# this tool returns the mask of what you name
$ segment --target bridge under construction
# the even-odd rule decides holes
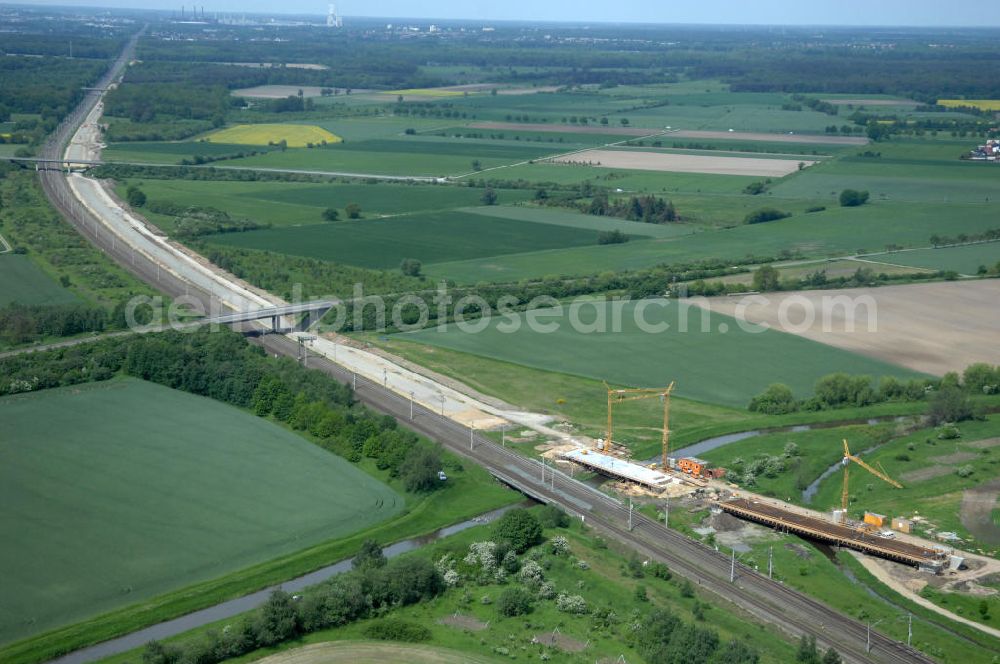
[[[945,550],[929,548],[894,539],[889,539],[864,530],[795,512],[766,502],[741,497],[719,502],[718,506],[724,511],[740,518],[752,521],[807,538],[855,550],[936,573],[948,564],[948,554]]]

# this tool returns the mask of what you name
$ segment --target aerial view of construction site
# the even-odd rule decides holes
[[[467,3],[206,1],[204,6],[118,0],[41,0],[0,6],[0,660],[3,664],[434,663],[525,661],[672,664],[1000,664],[1000,53],[1000,8],[988,2],[787,2]]]

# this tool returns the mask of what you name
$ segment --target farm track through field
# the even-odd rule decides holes
[[[583,513],[590,524],[651,558],[668,562],[680,576],[694,580],[706,591],[734,604],[741,610],[795,638],[802,634],[814,635],[821,647],[834,646],[848,663],[879,662],[885,663],[932,662],[931,658],[871,629],[872,651],[866,652],[866,625],[824,605],[818,601],[741,566],[737,584],[729,583],[730,561],[726,557],[674,531],[668,530],[640,515],[631,530],[625,527],[630,510],[619,502],[560,473],[550,473],[550,478],[538,477],[539,465],[495,444],[458,423],[420,406],[410,415],[411,401],[378,384],[356,375],[359,400],[478,463],[537,498],[557,504],[575,514]],[[210,296],[173,273],[162,273],[159,266],[144,254],[140,256],[110,239],[103,225],[95,223],[87,209],[74,202],[65,176],[55,170],[42,173],[43,186],[51,201],[82,234],[139,277],[167,293],[178,295],[182,293],[210,300]],[[43,153],[58,156],[62,146],[101,96],[91,92],[55,133]],[[267,336],[260,341],[270,351],[297,358],[300,346],[287,337]],[[137,34],[97,87],[106,87],[124,66],[136,46]],[[349,372],[325,358],[317,358],[312,365],[345,382],[353,378]]]
[[[612,148],[623,144],[638,138],[653,138],[664,135],[665,132],[660,131],[652,134],[645,134],[615,142],[605,144],[602,146],[590,146],[573,150],[568,152],[523,161],[511,164],[502,165],[449,177],[448,180],[456,180],[480,174],[484,172],[517,167],[540,161],[553,162],[578,154],[583,153],[603,147],[606,148]]]

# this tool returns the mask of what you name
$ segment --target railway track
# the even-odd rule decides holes
[[[871,652],[867,652],[868,626],[834,610],[816,600],[761,575],[741,564],[736,584],[729,581],[730,560],[714,550],[663,527],[637,512],[632,514],[632,528],[628,528],[629,509],[619,501],[538,462],[516,454],[479,435],[473,431],[361,376],[356,376],[323,356],[310,357],[310,364],[345,383],[357,382],[356,398],[365,405],[392,416],[404,424],[491,471],[495,476],[534,498],[557,505],[647,557],[666,563],[679,575],[732,604],[761,623],[770,624],[794,639],[803,634],[814,636],[822,647],[834,646],[847,662],[896,664],[933,662],[932,658],[871,629]],[[104,225],[75,200],[64,175],[56,171],[42,171],[39,178],[50,201],[82,235],[133,274],[170,296],[197,297],[208,305],[212,296],[110,237]],[[71,135],[101,97],[95,90],[63,121],[43,150],[43,154],[58,157]],[[272,353],[298,358],[300,350],[296,342],[284,336],[266,335],[255,340]],[[115,80],[129,60],[139,35],[134,37],[96,88],[105,88]]]
[[[414,419],[409,419],[410,399],[382,388],[380,384],[357,375],[357,398],[367,405],[392,415],[404,425],[437,440],[452,451],[477,462],[537,500],[558,505],[572,514],[583,516],[586,522],[652,559],[666,563],[676,573],[738,607],[762,622],[774,625],[793,638],[806,634],[815,636],[819,644],[836,648],[847,662],[934,662],[931,658],[876,631],[871,631],[871,653],[867,652],[868,626],[848,617],[815,600],[738,563],[737,583],[729,583],[731,560],[717,551],[663,526],[636,512],[632,514],[632,530],[628,530],[629,509],[626,505],[560,472],[521,456],[418,404],[414,404]],[[310,364],[346,383],[356,378],[322,356],[310,357]],[[290,340],[267,336],[262,343],[273,352],[284,353],[295,352]]]

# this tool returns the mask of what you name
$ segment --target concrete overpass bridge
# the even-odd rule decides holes
[[[303,314],[308,314],[303,325],[297,326],[303,329],[308,329],[315,322],[319,321],[327,311],[341,303],[341,300],[315,300],[307,302],[266,307],[199,319],[190,323],[195,326],[210,325],[228,325],[265,320],[270,320],[271,332],[276,333],[282,331],[281,319],[296,316]]]

